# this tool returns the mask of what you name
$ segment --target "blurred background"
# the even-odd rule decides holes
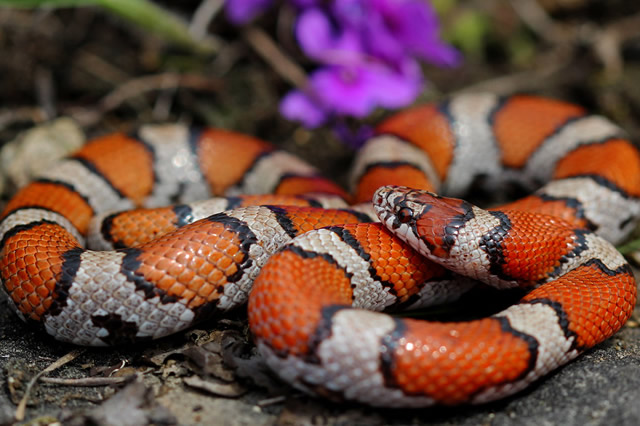
[[[299,10],[283,1],[262,9],[252,19],[237,25],[230,22],[222,0],[196,0],[149,2],[95,1],[96,7],[54,7],[90,1],[2,0],[0,6],[0,141],[8,141],[19,131],[57,117],[69,116],[90,136],[114,130],[131,130],[141,123],[171,121],[227,127],[268,139],[315,161],[321,168],[343,170],[357,141],[338,142],[332,123],[313,130],[281,117],[278,106],[281,99],[319,65],[301,50],[294,30]],[[465,90],[487,90],[503,94],[527,92],[546,95],[580,103],[590,109],[608,116],[638,138],[640,129],[640,3],[622,0],[431,0],[438,17],[442,39],[461,53],[456,66],[444,67],[425,61],[421,63],[425,84],[415,102],[436,99]],[[388,108],[374,108],[367,117],[347,118],[339,123],[357,135],[359,123],[373,123],[388,112]],[[150,14],[145,8],[147,3],[157,7]]]

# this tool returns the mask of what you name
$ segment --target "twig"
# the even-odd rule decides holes
[[[563,41],[562,31],[558,25],[545,11],[536,0],[512,0],[511,5],[522,21],[541,38],[552,44],[556,44]]]
[[[286,396],[282,395],[281,396],[277,396],[269,398],[266,398],[261,400],[256,403],[259,407],[266,407],[272,405],[278,404],[283,402],[286,400]]]
[[[0,110],[0,129],[4,129],[14,123],[18,122],[29,121],[37,123],[47,120],[47,114],[42,108],[33,106],[34,107],[23,107]]]
[[[44,375],[60,367],[73,360],[83,353],[85,349],[77,349],[68,353],[51,364],[32,378],[28,384],[23,397],[18,405],[15,415],[15,419],[18,421],[24,420],[27,402],[32,389],[36,382]]]
[[[213,75],[222,76],[226,74],[233,66],[237,62],[239,58],[243,57],[245,49],[242,46],[242,42],[238,41],[232,41],[221,48],[218,54],[213,61],[211,68],[213,71]]]
[[[78,54],[75,64],[80,68],[103,81],[108,83],[114,86],[125,82],[131,79],[131,75],[116,66],[111,62],[92,52],[85,49],[81,49]]]
[[[622,75],[624,65],[624,61],[622,56],[621,47],[622,41],[621,41],[619,32],[614,28],[601,31],[596,31],[597,36],[593,42],[593,51],[603,65],[605,70],[609,76],[616,78]]]
[[[612,22],[605,26],[605,31],[616,31],[619,35],[622,40],[628,40],[626,39],[636,38],[638,35],[638,29],[640,26],[640,13],[638,13]]]
[[[69,110],[65,112],[69,114],[83,126],[90,126],[98,122],[103,114],[116,108],[129,99],[142,95],[148,92],[184,87],[201,90],[214,91],[218,89],[220,85],[217,81],[210,78],[195,74],[181,74],[168,72],[132,79],[121,85],[103,98],[95,109],[91,110]]]
[[[134,374],[129,376],[121,377],[99,377],[77,378],[58,378],[42,377],[40,380],[45,383],[69,386],[85,386],[89,387],[98,386],[105,386],[124,383],[130,380]]]
[[[263,31],[256,27],[248,27],[243,34],[244,38],[255,51],[282,77],[290,83],[298,88],[303,89],[307,86],[307,78],[305,73],[289,56],[285,54],[269,36]]]
[[[637,37],[640,24],[640,14],[636,14],[610,23],[601,29],[593,29],[590,31],[584,31],[586,42],[592,45],[595,54],[600,60],[609,74],[614,77],[618,77],[623,74],[624,62],[622,51],[622,44],[628,39]]]
[[[557,73],[567,65],[568,60],[560,60],[545,67],[533,69],[485,80],[466,87],[462,90],[453,93],[487,91],[494,92],[498,94],[508,94],[536,89],[545,86],[548,82],[549,78]]]
[[[172,103],[174,98],[177,91],[177,86],[166,87],[166,83],[170,83],[167,81],[163,86],[159,94],[153,107],[152,114],[153,120],[162,121],[166,121],[169,117],[170,112]]]
[[[195,74],[181,74],[168,72],[159,74],[135,78],[123,84],[103,98],[100,102],[102,111],[108,111],[117,107],[130,98],[138,96],[151,91],[182,87],[194,88],[195,89],[213,91],[218,90],[219,86],[216,81],[212,81],[210,78]]]
[[[55,97],[55,90],[53,78],[50,70],[42,67],[37,67],[35,74],[35,89],[39,104],[46,115],[48,120],[56,116]]]
[[[217,14],[224,3],[224,0],[203,0],[195,11],[188,29],[192,37],[197,40],[202,40],[207,34],[207,30],[210,23]]]
[[[627,39],[637,37],[640,24],[640,14],[629,16],[610,23],[604,27],[587,26],[583,25],[578,28],[566,31],[549,16],[536,0],[513,0],[510,4],[523,22],[541,38],[554,45],[578,43],[584,43],[591,46],[594,53],[600,60],[608,74],[614,77],[619,77],[623,73],[624,62],[621,51],[621,45]]]

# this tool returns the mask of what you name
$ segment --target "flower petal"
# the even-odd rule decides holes
[[[269,7],[273,2],[273,0],[226,0],[225,7],[226,15],[231,22],[238,25],[247,23]]]
[[[408,105],[416,99],[423,87],[423,80],[421,71],[418,63],[412,60],[406,60],[400,71],[391,68],[383,67],[377,67],[371,70],[369,77],[371,86],[378,88],[375,92],[375,100],[377,105],[387,108],[400,108]]]
[[[316,96],[324,105],[326,109],[340,115],[348,115],[358,117],[366,117],[375,107],[399,108],[412,102],[418,96],[423,84],[422,77],[418,64],[414,61],[407,60],[400,71],[377,63],[363,63],[353,66],[331,66],[318,69],[310,76],[310,86]]]
[[[362,56],[359,36],[352,31],[345,29],[341,31],[333,25],[329,17],[320,8],[312,8],[302,12],[299,16],[296,25],[296,35],[302,49],[309,57],[323,63],[344,63],[351,62]]]
[[[428,2],[416,1],[404,1],[403,7],[390,10],[395,13],[395,19],[399,20],[402,25],[396,25],[398,39],[409,49],[416,55],[430,62],[440,65],[453,66],[459,62],[460,57],[457,51],[443,42],[439,36],[440,29],[436,12]]]
[[[328,119],[328,112],[301,91],[297,90],[292,90],[282,100],[280,104],[280,111],[283,116],[290,120],[302,122],[306,128],[314,128],[323,124]]]
[[[332,26],[327,15],[317,7],[303,11],[299,16],[296,23],[296,35],[301,47],[308,56],[312,58],[320,58],[325,54],[326,50],[333,48],[334,44],[334,36]]]
[[[310,7],[319,6],[320,4],[323,0],[290,0],[291,3],[295,6],[301,9]]]
[[[357,117],[364,117],[370,113],[375,106],[373,99],[370,93],[371,88],[368,86],[366,76],[366,69],[358,66],[328,66],[317,70],[310,76],[310,84],[313,91],[326,106],[330,110],[340,115],[349,115]]]

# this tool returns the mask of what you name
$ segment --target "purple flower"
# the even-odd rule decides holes
[[[442,42],[439,37],[439,28],[437,16],[428,2],[417,0],[340,0],[332,3],[332,10],[336,20],[346,27],[355,30],[360,36],[366,50],[373,55],[391,63],[399,61],[408,56],[416,56],[436,64],[450,66],[456,65],[460,60],[458,52]]]
[[[321,106],[315,103],[311,97],[299,90],[292,90],[283,98],[280,104],[280,113],[289,120],[302,122],[305,127],[310,128],[314,128],[323,124],[328,118],[329,112]]]
[[[227,0],[225,3],[226,14],[230,21],[238,25],[244,24],[250,21],[258,15],[273,5],[274,0]],[[288,1],[299,9],[303,9],[316,6],[323,2],[323,0],[290,0]]]
[[[411,102],[418,95],[422,81],[418,72],[398,73],[389,68],[375,64],[360,64],[349,66],[333,66],[321,68],[313,73],[310,78],[310,85],[323,105],[332,111],[340,115],[348,115],[358,117],[366,117],[377,105],[390,108],[397,108]],[[412,71],[416,71],[414,67],[409,67]]]
[[[337,135],[342,142],[354,149],[358,149],[369,139],[375,135],[375,128],[365,124],[362,124],[353,128],[349,126],[343,121],[337,121],[332,127],[332,129]]]
[[[301,9],[309,7],[314,7],[319,5],[324,2],[322,1],[324,0],[291,0],[289,1],[297,7]]]
[[[248,22],[272,5],[273,0],[227,0],[225,6],[226,14],[230,21],[236,24],[243,24]]]
[[[312,8],[302,12],[299,16],[296,23],[296,35],[301,47],[309,57],[324,63],[340,63],[360,61],[363,53],[359,35],[352,31],[342,31],[333,25],[328,15],[318,8]]]
[[[287,95],[281,105],[281,113],[289,119],[302,121],[307,127],[316,127],[324,122],[330,115],[347,115],[361,118],[367,116],[375,107],[397,108],[410,103],[418,94],[422,86],[422,79],[418,65],[414,62],[407,62],[400,73],[387,67],[374,64],[363,64],[344,66],[329,66],[318,69],[310,77],[307,92],[294,91]]]
[[[440,41],[437,17],[427,0],[288,0],[298,11],[295,27],[295,34],[304,53],[319,65],[310,75],[307,86],[302,90],[293,90],[283,98],[280,107],[281,113],[288,118],[303,122],[306,127],[316,127],[331,119],[343,116],[364,117],[377,107],[400,108],[412,102],[425,84],[418,63],[419,59],[443,66],[454,66],[460,61],[459,52]],[[228,0],[227,13],[234,22],[244,23],[272,4],[273,0]]]

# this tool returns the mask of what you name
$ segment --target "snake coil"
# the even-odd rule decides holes
[[[626,237],[640,215],[640,155],[618,126],[573,104],[532,96],[499,97],[491,94],[468,94],[398,113],[382,123],[355,160],[351,176],[353,197],[302,161],[256,138],[216,129],[194,129],[179,125],[144,126],[133,135],[115,134],[98,139],[45,172],[11,199],[0,217],[0,277],[11,304],[22,319],[39,324],[57,339],[83,345],[106,345],[158,338],[182,330],[205,318],[248,302],[251,333],[268,364],[285,380],[306,391],[335,399],[355,400],[377,406],[424,406],[434,404],[480,403],[510,395],[617,332],[630,316],[636,301],[636,284],[629,266],[612,245]],[[377,312],[425,306],[454,300],[479,282],[500,288],[530,289],[519,303],[486,319],[458,323],[433,323],[393,317]],[[490,211],[434,192],[460,197],[471,188],[513,185],[536,189],[532,195]],[[84,240],[106,251],[84,249]],[[213,195],[224,198],[193,202]]]

